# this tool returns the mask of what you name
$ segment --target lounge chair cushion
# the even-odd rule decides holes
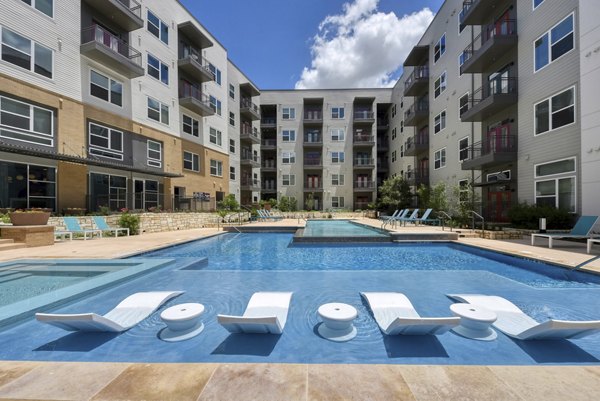
[[[258,292],[253,294],[242,316],[222,315],[217,316],[218,322],[227,330],[232,333],[264,333],[281,334],[286,323],[292,292]]]

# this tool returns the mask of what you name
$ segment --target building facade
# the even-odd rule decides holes
[[[294,197],[300,209],[364,209],[377,198],[377,186],[390,175],[402,175],[415,190],[421,184],[434,185],[441,182],[471,191],[481,200],[476,209],[490,221],[506,222],[508,209],[518,202],[548,204],[578,214],[600,214],[600,180],[595,173],[600,165],[600,138],[597,134],[600,28],[595,7],[581,0],[446,0],[420,40],[405,59],[403,74],[392,89],[260,90],[228,57],[227,50],[176,0],[35,0],[4,0],[0,6],[0,208],[46,207],[59,212],[72,207],[94,211],[102,208],[210,210],[227,194],[233,194],[244,206],[283,196]]]

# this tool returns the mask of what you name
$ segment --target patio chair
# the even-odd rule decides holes
[[[93,216],[92,218],[94,223],[98,229],[102,230],[102,232],[106,232],[106,231],[110,232],[114,232],[116,238],[117,236],[118,238],[118,232],[120,231],[124,231],[128,237],[130,235],[129,228],[114,227],[110,227],[103,216]]]
[[[396,220],[405,224],[408,220],[408,222],[412,222],[416,220],[419,213],[419,209],[414,209],[410,216],[408,217],[403,217]]]
[[[592,321],[568,321],[551,319],[543,323],[538,322],[526,314],[518,307],[507,299],[497,296],[491,296],[476,294],[449,294],[448,297],[455,300],[486,308],[496,313],[497,319],[493,324],[494,327],[508,336],[521,340],[552,339],[578,339],[593,334],[600,333],[600,320]]]
[[[242,316],[224,315],[217,315],[218,323],[231,333],[262,333],[281,334],[286,323],[292,292],[256,292],[252,296]]]
[[[403,209],[396,209],[391,216],[380,216],[379,220],[384,222],[391,219],[395,218],[398,214],[403,212],[405,210]]]
[[[387,335],[426,335],[431,334],[435,335],[445,333],[460,323],[460,317],[421,317],[417,312],[410,301],[404,294],[395,292],[363,292],[361,294],[367,301],[375,319],[382,332]]]
[[[416,224],[423,223],[421,224],[430,223],[435,223],[439,226],[439,219],[430,219],[429,217],[433,210],[434,209],[428,208],[421,217],[418,217],[414,219],[407,218],[409,219],[404,220],[404,223],[409,222],[411,222]]]
[[[62,241],[66,240],[66,237],[68,237],[71,242],[73,238],[73,233],[69,231],[59,230],[55,230],[54,233],[55,240],[58,239],[59,239]]]
[[[89,234],[93,238],[94,234],[98,234],[102,239],[102,230],[98,229],[82,229],[76,217],[62,217],[65,224],[67,231],[73,234],[84,234],[84,240],[87,240]]]
[[[599,217],[597,216],[581,216],[571,231],[567,234],[540,234],[542,233],[531,234],[531,245],[534,246],[536,237],[548,238],[548,242],[549,248],[553,248],[553,239],[587,239],[591,238],[591,232],[594,227],[598,221]]]
[[[392,224],[393,227],[397,222],[398,222],[405,218],[408,213],[409,213],[410,209],[405,209],[395,217],[389,219],[382,224],[382,228],[383,228],[388,224]]]
[[[122,301],[113,309],[104,315],[98,315],[94,313],[70,314],[56,314],[36,313],[35,317],[38,321],[52,325],[68,331],[114,332],[122,332],[127,330],[136,325],[145,319],[163,304],[169,300],[182,294],[184,291],[158,291],[154,292],[140,292],[130,295]]]

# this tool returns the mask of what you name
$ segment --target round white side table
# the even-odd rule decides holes
[[[317,330],[322,337],[331,341],[340,342],[348,341],[356,337],[357,331],[353,324],[353,320],[358,316],[357,309],[350,305],[342,303],[329,303],[320,306],[317,312],[324,322],[319,326]]]
[[[497,338],[497,333],[491,327],[492,323],[497,320],[497,316],[494,312],[482,307],[466,303],[455,303],[450,306],[450,309],[454,315],[460,317],[460,324],[452,329],[453,331],[462,336],[468,338],[483,341],[491,341]]]
[[[159,336],[163,341],[174,342],[181,341],[189,339],[201,333],[204,328],[204,326],[200,319],[205,309],[203,305],[198,303],[184,303],[165,309],[160,316],[167,327],[160,332]]]

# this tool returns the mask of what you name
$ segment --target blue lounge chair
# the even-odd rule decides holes
[[[102,216],[93,216],[92,218],[94,223],[98,229],[102,230],[104,232],[108,231],[109,232],[114,232],[116,238],[118,235],[119,231],[121,231],[125,232],[128,237],[130,235],[129,228],[114,227],[110,227]]]
[[[261,214],[264,220],[281,220],[282,218],[281,216],[277,216],[271,215],[269,210],[264,209],[258,212]]]
[[[396,209],[391,216],[380,216],[379,220],[384,221],[386,221],[395,218],[398,214],[403,212],[405,210],[403,209]]]
[[[597,216],[581,216],[571,231],[567,234],[531,234],[531,245],[534,246],[535,244],[535,238],[538,237],[548,238],[549,242],[549,248],[553,248],[553,239],[587,239],[591,238],[591,234],[592,230],[598,221],[599,217]]]
[[[82,229],[76,217],[62,217],[65,224],[67,231],[73,234],[84,234],[84,240],[88,240],[88,234],[93,239],[94,234],[98,234],[102,239],[102,230],[98,229]]]
[[[432,212],[433,209],[429,208],[425,212],[421,217],[418,217],[414,219],[408,219],[404,220],[405,224],[407,222],[412,222],[416,224],[423,223],[421,224],[430,223],[434,223],[439,225],[439,219],[430,219],[429,217]]]
[[[397,220],[405,224],[407,222],[413,222],[416,220],[419,213],[419,209],[414,209],[410,216],[408,217],[404,217]]]
[[[397,224],[396,223],[401,221],[406,218],[406,217],[410,211],[410,209],[405,209],[395,217],[390,219],[386,222],[383,224],[385,225],[389,223],[390,223],[393,225]]]

